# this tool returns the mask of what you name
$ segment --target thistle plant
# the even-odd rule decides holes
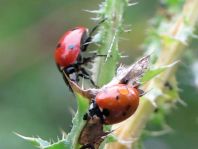
[[[141,134],[143,129],[156,108],[162,108],[167,102],[170,105],[175,104],[179,97],[175,75],[177,69],[178,61],[184,52],[186,46],[193,33],[194,28],[198,14],[198,0],[175,1],[174,5],[170,0],[165,1],[166,7],[163,14],[157,14],[154,21],[155,29],[151,28],[149,36],[145,42],[145,46],[146,55],[151,55],[150,69],[147,70],[143,75],[140,80],[144,90],[148,92],[141,99],[140,105],[136,113],[127,120],[115,125],[109,127],[102,125],[104,133],[110,131],[109,135],[105,136],[99,144],[99,148],[113,149],[136,148],[141,141]],[[97,58],[92,70],[93,74],[93,78],[100,88],[101,87],[111,82],[115,76],[119,62],[122,56],[119,50],[118,42],[120,38],[120,34],[124,31],[123,18],[124,10],[128,7],[133,5],[127,0],[105,0],[100,6],[99,10],[89,11],[97,14],[95,20],[105,20],[100,26],[92,41],[98,44],[97,53],[108,56]],[[51,142],[38,138],[25,137],[20,135],[19,136],[26,140],[31,142],[36,146],[42,149],[79,149],[82,144],[80,143],[79,139],[88,123],[83,119],[84,115],[89,108],[90,100],[80,92],[77,86],[74,90],[75,95],[78,105],[78,109],[72,121],[73,125],[71,131],[56,142]],[[178,14],[181,9],[182,13]],[[170,89],[166,89],[168,85]]]

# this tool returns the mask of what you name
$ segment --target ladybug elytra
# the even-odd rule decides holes
[[[55,51],[55,60],[57,65],[59,65],[59,67],[67,67],[73,64],[77,61],[77,57],[78,58],[81,51],[81,50],[84,51],[84,49],[82,45],[88,37],[88,29],[84,27],[78,27],[74,29],[66,32],[61,38],[59,41]]]
[[[129,86],[125,84],[119,84],[111,86],[110,86],[104,89],[100,92],[98,93],[90,106],[89,111],[85,116],[85,120],[87,116],[93,117],[95,115],[99,117],[104,124],[113,124],[118,123],[128,118],[132,115],[133,115],[137,108],[139,104],[139,92],[137,88]]]

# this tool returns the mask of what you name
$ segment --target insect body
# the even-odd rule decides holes
[[[71,65],[75,64],[75,63],[80,55],[82,49],[82,52],[84,49],[82,44],[84,43],[87,38],[88,34],[88,29],[83,27],[78,27],[74,29],[66,32],[63,36],[58,43],[57,48],[56,46],[55,56],[55,60],[57,65],[59,65],[59,67],[67,67]]]
[[[71,88],[65,76],[69,77],[72,81],[77,82],[79,81],[79,77],[82,77],[90,80],[92,84],[96,87],[96,86],[90,75],[84,67],[84,66],[90,62],[92,62],[95,57],[100,56],[106,56],[104,55],[99,55],[95,53],[92,56],[88,57],[83,57],[82,54],[87,48],[92,38],[91,36],[93,33],[104,20],[102,20],[102,21],[98,23],[99,24],[95,26],[90,33],[89,35],[88,30],[88,29],[84,27],[77,27],[73,29],[68,31],[62,36],[57,45],[54,56],[55,60],[56,63],[59,70],[63,75],[63,77],[67,85]]]
[[[139,93],[138,89],[124,84],[118,84],[116,85],[110,86],[104,89],[96,95],[95,99],[91,105],[89,111],[87,115],[91,117],[96,116],[100,118],[102,123],[107,124],[113,124],[118,123],[128,118],[132,115],[133,115],[137,108],[139,104]],[[85,117],[86,120],[86,115]]]

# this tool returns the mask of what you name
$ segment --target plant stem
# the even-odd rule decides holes
[[[98,49],[98,53],[101,54],[107,54],[107,58],[99,58],[97,62],[94,67],[95,68],[94,72],[96,73],[92,76],[96,77],[93,79],[97,80],[98,85],[101,86],[105,84],[111,80],[115,74],[116,67],[118,62],[120,58],[118,47],[119,34],[120,34],[122,26],[122,21],[123,13],[124,9],[127,4],[127,0],[106,0],[103,4],[100,11],[104,13],[101,14],[102,18],[107,20],[100,26],[98,34],[101,38],[99,44],[101,45]]]
[[[149,118],[153,112],[155,108],[153,102],[157,102],[160,96],[154,92],[155,93],[146,95],[145,95],[141,101],[140,105],[137,111],[134,116],[133,116],[126,121],[120,124],[119,123],[119,129],[115,130],[115,135],[119,138],[117,139],[124,140],[133,139],[133,141],[138,138],[146,124]],[[193,29],[195,25],[196,21],[198,17],[198,1],[196,0],[187,0],[183,8],[182,15],[176,20],[175,24],[171,28],[169,33],[170,37],[176,38],[177,36],[181,35],[183,36],[182,32],[184,31],[187,26]],[[164,44],[160,55],[156,64],[158,66],[166,65],[172,63],[177,60],[181,58],[185,51],[184,47],[186,47],[184,43],[178,40],[177,41],[171,44]],[[160,79],[163,79],[163,81],[159,81],[158,78],[152,80],[147,87],[147,89],[149,88],[153,88],[153,90],[157,90],[163,91],[164,87],[164,82],[168,81],[174,74],[175,76],[176,67],[172,68],[171,68],[164,73],[159,76]],[[105,147],[108,149],[123,149],[128,148],[124,145],[118,142],[114,142],[116,143],[111,143]],[[185,38],[188,39],[190,38],[190,34],[185,34]],[[186,19],[188,23],[186,25]],[[131,144],[128,144],[131,146],[132,142]]]

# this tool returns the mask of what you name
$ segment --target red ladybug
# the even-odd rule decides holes
[[[82,44],[85,43],[85,42],[88,37],[88,29],[84,27],[76,27],[75,29],[67,31],[60,39],[56,48],[55,53],[55,58],[56,64],[60,66],[61,67],[67,67],[73,64],[77,61],[77,59],[79,56],[80,52],[85,50]]]
[[[132,115],[133,115],[137,108],[139,104],[139,101],[140,93],[138,89],[134,87],[129,86],[125,84],[118,84],[106,88],[100,92],[96,95],[95,100],[93,100],[93,102],[90,106],[89,112],[85,115],[84,119],[87,119],[88,116],[93,117],[93,116],[97,116],[101,119],[102,123],[107,124],[113,124],[118,123],[128,118]]]
[[[55,61],[59,70],[63,75],[65,81],[68,86],[69,86],[69,84],[65,76],[66,75],[73,81],[77,82],[79,81],[79,77],[82,77],[86,79],[89,79],[94,86],[96,86],[94,82],[87,71],[83,66],[90,62],[97,56],[105,56],[103,55],[98,55],[94,53],[94,55],[90,57],[85,57],[87,58],[82,57],[82,52],[86,51],[87,48],[92,38],[91,37],[92,34],[97,28],[104,20],[102,20],[98,25],[93,28],[90,34],[88,33],[88,29],[84,27],[77,27],[73,29],[66,32],[59,41],[54,54]]]

